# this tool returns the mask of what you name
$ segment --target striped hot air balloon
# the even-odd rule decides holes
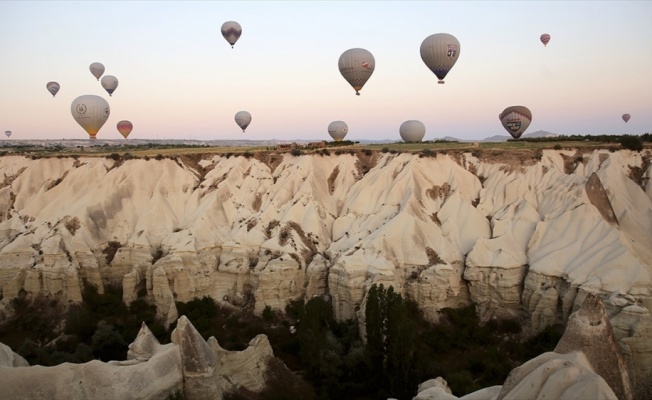
[[[544,45],[545,48],[549,42],[551,37],[549,34],[545,33],[540,36],[540,40]]]

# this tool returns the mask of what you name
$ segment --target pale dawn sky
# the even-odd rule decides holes
[[[417,119],[427,126],[424,141],[449,136],[471,140],[507,133],[496,116],[507,106],[524,105],[532,111],[533,119],[527,132],[544,130],[560,134],[640,134],[652,131],[652,1],[452,1],[260,1],[166,1],[121,2],[103,1],[1,1],[0,6],[0,131],[12,130],[12,139],[83,139],[89,137],[71,116],[70,104],[78,95],[97,94],[108,100],[112,113],[97,137],[103,139],[122,139],[115,126],[119,120],[130,120],[134,126],[130,139],[283,139],[330,140],[326,127],[333,120],[344,120],[350,128],[346,140],[399,139],[398,127],[406,120]],[[419,51],[421,42],[431,34],[443,32],[454,35],[461,44],[459,59],[441,86],[422,60]],[[375,56],[375,71],[358,96],[338,71],[338,58],[345,50],[358,47],[367,49]],[[106,75],[118,77],[119,85],[111,98],[88,70],[92,62],[104,63]],[[233,49],[221,35],[220,26],[229,19],[240,23],[243,33]],[[234,122],[235,112],[249,110],[253,119],[245,134]],[[56,81],[62,86],[55,98],[45,89],[47,81]],[[546,48],[539,40],[541,33],[549,33],[552,39]],[[627,125],[620,117],[624,112],[632,115]]]

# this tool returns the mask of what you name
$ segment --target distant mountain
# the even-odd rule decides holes
[[[521,136],[521,138],[535,138],[552,137],[556,137],[560,134],[553,133],[546,131],[540,130],[530,133],[526,133]],[[505,142],[513,137],[506,135],[493,135],[495,136],[488,137],[482,140],[482,142]]]

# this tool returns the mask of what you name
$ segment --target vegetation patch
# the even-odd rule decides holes
[[[328,183],[329,193],[333,195],[335,188],[335,181],[340,171],[339,166],[339,165],[335,167],[331,173],[328,178]]]
[[[429,262],[429,265],[432,265],[445,264],[445,262],[438,254],[435,250],[429,247],[426,247],[426,254],[428,258]]]
[[[449,195],[451,190],[451,187],[447,182],[440,186],[433,186],[433,187],[426,190],[426,195],[432,199],[432,200],[436,200],[440,198],[444,199]]]
[[[113,260],[118,250],[118,249],[122,247],[122,243],[115,241],[109,241],[106,246],[102,251],[102,252],[105,256],[105,260],[107,265],[111,263]]]
[[[76,232],[80,227],[80,222],[78,218],[76,217],[71,218],[67,215],[64,225],[66,229],[70,232],[70,234],[74,236]]]
[[[377,152],[372,151],[368,149],[363,149],[365,150],[353,153],[357,155],[357,159],[355,164],[358,174],[358,178],[361,178],[373,168],[376,166],[379,156]]]

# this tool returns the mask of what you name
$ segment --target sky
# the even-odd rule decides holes
[[[110,103],[111,115],[97,137],[103,139],[122,139],[115,126],[119,120],[130,120],[135,126],[129,138],[217,140],[234,139],[273,140],[331,140],[326,128],[331,121],[344,120],[349,128],[346,140],[400,140],[399,127],[405,120],[418,119],[426,125],[425,141],[450,136],[466,140],[478,140],[495,135],[507,135],[497,117],[508,106],[525,105],[534,115],[527,133],[543,130],[559,134],[640,134],[652,131],[652,1],[271,1],[0,1],[0,131],[12,130],[12,139],[83,139],[89,137],[71,116],[70,105],[76,97],[88,94],[100,95]],[[434,33],[450,33],[460,41],[460,57],[441,86],[422,60],[419,51],[422,40]],[[358,96],[338,70],[338,59],[345,50],[361,47],[373,53],[376,69]],[[106,75],[118,77],[119,85],[111,98],[88,69],[92,62],[104,63]],[[244,31],[233,49],[221,35],[220,26],[227,21],[237,21]],[[250,112],[253,120],[244,134],[236,124],[233,116],[243,109]],[[54,99],[46,89],[47,81],[57,81],[62,87]],[[541,33],[549,33],[552,39],[546,48],[539,40]],[[621,119],[623,112],[632,114],[628,124]]]

